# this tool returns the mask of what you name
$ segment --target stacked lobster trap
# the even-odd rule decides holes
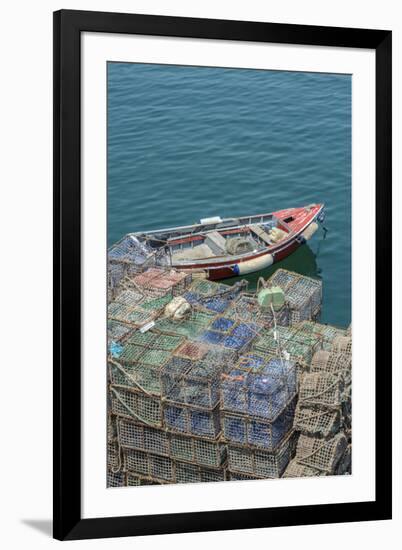
[[[225,480],[225,453],[220,443],[219,388],[220,365],[215,362],[208,347],[199,342],[191,340],[180,334],[166,334],[149,331],[142,335],[138,331],[126,340],[120,356],[109,360],[110,370],[110,410],[116,422],[116,430],[120,459],[120,467],[128,476],[139,475],[144,480],[150,480],[157,483],[172,483]]]
[[[319,316],[321,311],[322,297],[322,281],[308,277],[282,269],[278,269],[268,280],[269,287],[279,287],[284,291],[286,298],[286,303],[289,311],[288,320],[289,326],[304,320],[316,320]]]
[[[313,336],[301,334],[297,324],[292,326],[277,326],[273,329],[267,329],[263,330],[253,344],[253,351],[266,356],[278,356],[291,361],[295,365],[296,371],[296,379],[298,384],[303,373],[309,370],[313,355],[317,350],[321,349],[321,341]]]
[[[317,351],[312,360],[310,372],[303,374],[299,390],[299,397],[294,420],[294,428],[300,435],[297,445],[295,457],[289,465],[285,473],[285,477],[313,476],[320,475],[347,474],[351,473],[351,427],[352,423],[351,396],[351,340],[349,336],[337,334],[333,336],[331,351],[324,349]]]
[[[280,477],[290,459],[292,448],[292,427],[296,396],[296,373],[294,363],[278,358],[249,353],[241,356],[234,368],[222,375],[221,392],[221,403],[222,439],[227,444],[228,468],[231,479],[238,474],[253,475],[258,478]]]
[[[350,360],[350,349],[347,332],[314,322],[321,304],[321,282],[283,270],[276,271],[267,284],[283,288],[286,302],[278,308],[260,308],[256,295],[248,292],[244,282],[229,286],[191,277],[186,273],[150,265],[146,251],[142,251],[144,259],[134,268],[126,269],[113,288],[113,297],[108,306],[108,486],[112,487],[281,477],[285,471],[302,471],[302,476],[321,471],[305,458],[300,460],[300,440],[304,437],[319,437],[326,441],[351,423],[350,396]],[[129,258],[136,252],[136,243],[123,240],[110,254],[109,263],[130,264]],[[184,300],[188,307],[186,314],[177,318],[167,314],[167,310],[176,299]],[[312,410],[322,416],[312,418]]]

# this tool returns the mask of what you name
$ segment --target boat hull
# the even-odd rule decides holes
[[[204,267],[203,270],[207,278],[214,281],[248,274],[259,271],[268,267],[279,261],[284,259],[295,251],[304,242],[292,241],[284,247],[273,254],[266,252],[257,256],[233,264],[218,266]],[[191,266],[181,266],[177,269],[200,273],[200,266],[195,265]]]

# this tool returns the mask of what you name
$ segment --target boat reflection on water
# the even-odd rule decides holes
[[[295,252],[283,260],[263,270],[246,275],[226,279],[221,283],[231,285],[239,281],[239,279],[247,280],[249,284],[248,286],[248,290],[252,291],[256,289],[258,280],[262,276],[265,280],[272,275],[277,269],[282,268],[287,270],[296,272],[303,275],[311,277],[320,278],[320,271],[316,262],[317,256],[307,243],[298,248]]]

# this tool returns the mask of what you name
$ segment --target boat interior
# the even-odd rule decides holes
[[[281,220],[270,214],[259,216],[222,220],[218,218],[203,220],[198,224],[162,231],[139,235],[136,237],[142,237],[152,249],[164,248],[171,258],[173,264],[177,264],[195,261],[244,255],[265,249],[289,237],[292,231],[288,223],[294,219]]]

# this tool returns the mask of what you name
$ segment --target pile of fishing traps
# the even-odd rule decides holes
[[[351,433],[352,421],[351,398],[351,337],[345,330],[345,334],[338,334],[334,336],[331,347],[317,351],[312,359],[309,372],[303,375],[299,387],[299,396],[294,419],[294,429],[299,434],[295,455],[284,473],[284,477],[317,476],[331,475],[335,474],[342,475],[351,473]]]
[[[322,282],[280,269],[267,281],[268,285],[281,286],[285,293],[285,305],[277,311],[260,309],[255,295],[247,292],[243,283],[229,287],[168,268],[147,265],[147,252],[127,237],[109,251],[108,362],[108,487],[272,478],[350,472],[351,440],[351,358],[350,335],[347,331],[314,322],[320,312]],[[191,311],[179,321],[165,315],[165,308],[175,296],[183,296],[191,306]]]

